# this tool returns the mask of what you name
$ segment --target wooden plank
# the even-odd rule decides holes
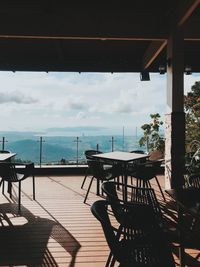
[[[49,177],[36,177],[36,201],[31,200],[32,187],[32,183],[31,179],[25,180],[22,185],[23,194],[22,199],[22,204],[24,217],[19,217],[14,213],[10,212],[6,214],[12,223],[12,231],[2,233],[7,227],[0,225],[0,236],[5,238],[0,238],[0,255],[5,252],[2,259],[0,256],[0,266],[28,266],[44,266],[69,267],[73,265],[75,267],[104,267],[109,251],[107,244],[102,231],[100,223],[92,216],[90,209],[90,205],[83,204],[83,201],[87,186],[83,191],[80,187],[83,177],[79,176],[72,176],[68,177],[62,176],[58,177],[54,176]],[[2,213],[5,204],[11,207],[16,204],[9,203],[10,199],[0,194],[0,213]],[[96,187],[94,182],[88,202],[91,203],[100,198],[95,195]],[[186,250],[195,260],[198,250]],[[152,185],[158,194],[158,198],[163,201],[159,191],[156,187],[156,183],[152,180]],[[10,253],[10,248],[17,244],[17,254]],[[162,186],[164,183],[164,176],[157,176]],[[27,254],[23,253],[25,244],[27,248]],[[1,219],[1,223],[5,223],[6,220]],[[13,259],[16,262],[9,262]],[[8,236],[12,238],[7,239]]]

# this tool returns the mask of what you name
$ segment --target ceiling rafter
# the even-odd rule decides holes
[[[166,46],[167,45],[167,41],[153,41],[149,46],[146,51],[143,57],[143,69],[147,69],[154,61]],[[179,15],[178,20],[176,23],[175,27],[178,27],[183,26],[183,25],[191,16],[195,9],[199,6],[200,2],[200,0],[196,0],[190,1],[192,0],[187,0],[185,4],[182,6],[181,7]]]
[[[2,6],[0,12],[0,22],[1,26],[0,33],[0,47],[1,55],[0,70],[11,70],[70,71],[78,71],[139,72],[142,70],[142,63],[149,72],[158,72],[160,65],[166,63],[166,47],[169,36],[172,31],[181,28],[185,40],[184,49],[184,57],[186,62],[194,67],[195,71],[200,71],[200,67],[196,56],[199,52],[200,30],[198,26],[200,23],[200,0],[171,0],[165,1],[153,0],[144,7],[145,0],[137,1],[130,1],[130,5],[125,4],[115,5],[109,5],[99,2],[98,9],[90,0],[85,2],[80,6],[75,3],[63,1],[57,5],[56,1],[52,0],[53,9],[47,0],[41,0],[40,6],[34,5],[34,1],[31,0],[32,5],[27,5],[25,0],[21,5],[11,5],[12,1],[8,0]]]
[[[22,35],[0,34],[0,39],[29,39],[54,40],[91,40],[110,41],[153,41],[151,40],[158,41],[164,41],[167,39],[158,37],[159,38],[153,37],[116,37],[98,36],[99,37],[92,36],[94,37],[88,36],[60,36],[50,35],[52,36],[46,35],[42,35],[44,36],[38,35]]]
[[[181,26],[190,18],[192,14],[199,5],[200,4],[200,0],[196,0],[190,1],[192,0],[187,0],[185,4],[182,6],[181,7],[179,15],[179,20],[178,18],[177,26]]]
[[[150,66],[160,53],[165,47],[167,43],[167,40],[163,41],[154,41],[150,43],[152,44],[150,44],[145,52],[144,56],[143,57],[143,68],[146,69]]]

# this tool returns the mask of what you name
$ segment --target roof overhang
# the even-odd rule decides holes
[[[22,1],[18,2],[8,1],[1,3],[0,16],[0,70],[25,71],[67,71],[90,72],[139,72],[144,69],[148,69],[151,72],[158,72],[159,65],[166,65],[166,49],[168,37],[175,27],[183,27],[185,43],[185,65],[192,65],[192,70],[199,72],[200,68],[197,55],[200,54],[200,16],[199,5],[200,1],[177,1],[173,0],[163,1],[156,0],[148,1],[108,1],[104,3],[104,1],[85,1],[79,4],[75,1],[53,1],[41,0],[39,4],[34,1]]]

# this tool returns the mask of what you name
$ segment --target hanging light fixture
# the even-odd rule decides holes
[[[191,75],[192,74],[192,70],[191,66],[187,65],[185,67],[185,74],[187,75]]]
[[[165,74],[166,70],[165,66],[164,65],[160,65],[159,68],[159,73],[161,74]]]
[[[140,80],[143,81],[150,81],[150,76],[148,71],[144,70],[145,71],[141,71],[140,74]]]

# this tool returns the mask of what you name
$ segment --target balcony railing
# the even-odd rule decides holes
[[[74,136],[69,137],[63,136],[31,136],[23,136],[18,139],[15,137],[3,137],[0,141],[2,145],[2,150],[8,150],[12,152],[16,153],[15,161],[31,161],[39,165],[82,165],[86,164],[85,153],[84,155],[85,150],[92,149],[107,152],[118,150],[123,151],[129,151],[137,149],[141,149],[139,146],[138,138],[135,136],[118,136],[120,135],[112,136],[80,136],[82,137]],[[145,151],[145,147],[141,148]]]

